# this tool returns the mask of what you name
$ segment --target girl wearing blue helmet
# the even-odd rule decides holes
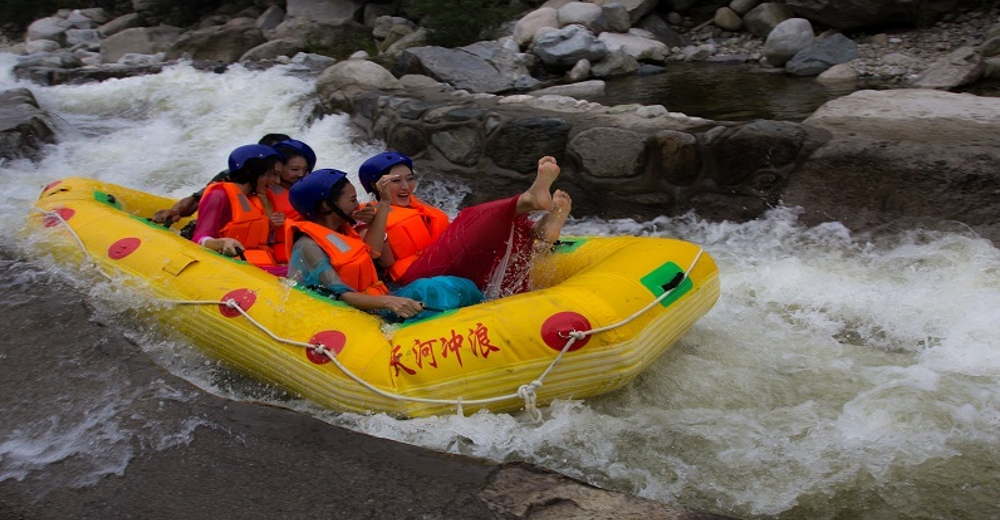
[[[307,287],[327,293],[359,309],[379,312],[390,318],[421,318],[432,313],[478,303],[483,297],[471,281],[449,277],[423,279],[390,293],[389,288],[381,281],[373,260],[382,255],[386,219],[392,209],[388,202],[388,178],[377,181],[376,188],[386,197],[363,237],[355,228],[353,216],[360,207],[355,189],[343,171],[323,169],[313,172],[291,187],[289,198],[303,220],[286,222],[285,230],[289,259],[288,277]]]
[[[304,142],[293,139],[287,139],[272,145],[285,158],[285,164],[279,175],[279,182],[268,189],[266,200],[262,199],[266,204],[273,227],[276,231],[273,244],[276,260],[281,264],[287,263],[288,259],[285,255],[284,235],[281,231],[286,219],[296,220],[300,218],[298,213],[291,204],[289,200],[289,188],[311,172],[316,163],[316,155],[312,148]]]
[[[276,274],[283,274],[284,269],[277,266],[271,245],[273,241],[272,227],[269,216],[259,196],[264,194],[270,186],[278,182],[278,172],[284,166],[283,157],[270,146],[256,144],[237,147],[229,156],[229,181],[213,183],[207,188],[198,205],[198,218],[192,240],[202,246],[230,256],[243,255],[247,261]]]
[[[412,160],[405,155],[390,151],[373,156],[365,161],[359,169],[359,179],[367,191],[381,201],[385,198],[374,189],[375,183],[390,178],[388,198],[393,209],[387,220],[387,253],[378,260],[395,282],[406,284],[424,278],[442,275],[452,275],[470,279],[491,298],[522,292],[528,289],[528,273],[535,239],[551,244],[557,239],[571,209],[571,200],[568,194],[560,190],[550,193],[551,186],[561,171],[553,157],[546,156],[539,160],[536,178],[531,186],[519,195],[466,208],[449,224],[443,212],[420,201],[414,194],[416,179],[412,170]],[[533,221],[528,214],[534,211],[547,211],[539,220]]]

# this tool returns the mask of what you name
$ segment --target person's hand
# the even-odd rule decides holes
[[[379,194],[380,201],[388,203],[391,199],[391,187],[393,183],[400,180],[401,176],[397,174],[391,175],[387,174],[382,176],[376,181],[375,186],[376,190]]]
[[[181,216],[179,211],[173,208],[168,209],[163,209],[154,213],[151,219],[154,222],[169,227],[174,223],[180,220]]]
[[[269,219],[273,227],[278,228],[282,227],[286,218],[282,212],[275,211],[269,215]]]
[[[359,222],[367,224],[371,224],[375,217],[376,213],[375,207],[371,205],[363,205],[352,213],[352,218]]]
[[[385,308],[404,318],[409,318],[415,316],[421,312],[424,308],[422,303],[418,301],[408,298],[388,295],[383,297],[385,298]]]
[[[243,252],[244,248],[241,242],[232,238],[218,238],[218,243],[220,247],[217,250],[221,253],[228,256],[235,257]]]

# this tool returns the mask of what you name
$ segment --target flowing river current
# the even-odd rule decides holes
[[[27,86],[55,120],[59,144],[47,147],[41,162],[7,161],[0,170],[0,308],[6,328],[0,347],[0,482],[33,482],[37,489],[86,486],[127,472],[139,449],[157,451],[184,446],[214,424],[212,415],[188,415],[182,406],[164,406],[201,391],[239,400],[272,402],[337,426],[436,450],[502,461],[528,461],[603,487],[674,505],[746,518],[816,519],[1000,519],[1000,250],[960,225],[901,223],[860,236],[833,222],[810,228],[798,223],[796,208],[777,208],[760,220],[746,223],[712,222],[693,216],[636,221],[589,218],[570,220],[566,234],[669,236],[701,244],[719,263],[723,291],[718,304],[646,372],[624,390],[592,400],[556,402],[545,410],[546,421],[539,426],[514,413],[399,420],[383,415],[336,414],[247,380],[201,356],[193,346],[142,316],[158,303],[104,281],[86,268],[61,264],[45,254],[25,225],[42,185],[65,176],[85,176],[173,197],[187,196],[225,166],[228,151],[270,132],[283,132],[309,143],[319,154],[318,166],[351,171],[379,147],[353,145],[347,118],[337,115],[312,120],[312,82],[283,68],[252,72],[235,65],[222,75],[179,65],[156,75],[75,86],[42,87],[13,79],[14,56],[0,54],[0,88]],[[61,320],[65,298],[83,300],[92,319],[124,332],[133,343],[128,362],[160,367],[195,384],[190,389],[162,389],[155,378],[126,392],[120,378],[123,360],[92,352],[98,337],[69,335],[58,352],[38,352],[37,362],[47,364],[44,377],[33,377],[13,363],[10,349],[32,348],[18,339]],[[462,195],[475,186],[421,185],[422,195],[455,213]],[[52,398],[33,399],[43,385]]]

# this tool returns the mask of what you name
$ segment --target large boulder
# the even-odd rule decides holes
[[[768,63],[776,67],[782,67],[800,51],[813,43],[815,37],[811,23],[807,20],[802,18],[791,18],[780,23],[769,33],[766,39],[763,51]]]
[[[105,63],[116,63],[124,56],[128,54],[139,54],[152,55],[167,51],[176,43],[183,33],[181,28],[162,25],[154,27],[137,27],[125,29],[106,37],[101,43],[101,60]]]
[[[360,94],[375,91],[383,91],[390,92],[403,90],[403,85],[389,71],[377,64],[369,61],[352,59],[337,63],[325,69],[316,80],[316,91],[324,105],[331,111],[350,111],[353,106],[353,99]]]
[[[413,47],[400,52],[393,69],[397,76],[408,74],[422,74],[458,88],[478,93],[496,93],[513,89],[515,81],[520,77],[528,74],[527,69],[518,63],[514,53],[493,42],[482,42],[468,46],[454,49],[435,46]]]
[[[943,89],[951,89],[977,81],[983,74],[986,68],[984,57],[972,47],[962,47],[934,62],[917,78],[912,82],[911,86],[920,88]]]
[[[514,39],[522,48],[532,42],[537,32],[543,28],[547,28],[556,29],[560,27],[558,14],[558,10],[550,7],[542,7],[523,16],[515,25],[513,32]]]
[[[870,229],[900,219],[917,218],[960,221],[996,243],[1000,243],[1000,212],[996,211],[996,196],[1000,189],[1000,99],[925,89],[898,89],[882,91],[861,91],[830,101],[805,120],[803,124],[830,131],[833,138],[815,152],[791,178],[784,197],[786,204],[804,207],[804,222],[814,224],[829,220],[837,220],[856,230]]]
[[[171,60],[186,57],[198,61],[215,61],[225,63],[233,63],[238,61],[245,53],[267,41],[262,31],[255,24],[253,19],[245,18],[236,18],[224,25],[211,27],[188,32],[183,34],[166,53],[166,58]]]
[[[533,51],[542,63],[550,67],[567,69],[573,67],[580,59],[586,59],[592,62],[597,62],[604,58],[609,52],[605,44],[601,42],[587,29],[578,25],[571,25],[561,29],[548,31],[536,36]]]
[[[928,26],[935,22],[942,15],[952,11],[959,5],[959,0],[944,0],[924,1],[902,0],[785,0],[784,4],[796,15],[824,25],[843,30],[892,25]]]
[[[815,76],[821,74],[835,65],[847,63],[859,57],[858,45],[852,40],[840,33],[835,33],[813,43],[795,54],[785,65],[785,70],[792,75],[801,76]]]
[[[772,2],[765,2],[751,9],[743,18],[743,22],[748,31],[761,38],[766,38],[775,27],[782,22],[793,17],[793,13],[783,4]]]
[[[24,158],[39,160],[42,155],[42,149],[45,144],[54,144],[56,140],[49,114],[41,109],[30,90],[23,88],[17,88],[0,92],[0,159],[9,160]]]

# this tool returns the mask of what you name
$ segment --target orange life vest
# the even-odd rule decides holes
[[[229,182],[211,183],[206,189],[203,197],[216,190],[222,189],[226,194],[230,205],[231,219],[218,233],[220,238],[232,238],[237,240],[244,246],[244,256],[249,263],[259,266],[272,266],[276,264],[272,248],[268,244],[271,225],[269,220],[256,196],[246,196],[236,184]]]
[[[290,203],[289,198],[289,190],[281,185],[275,185],[268,189],[267,196],[271,203],[273,210],[280,212],[285,216],[286,220],[300,220],[301,218],[299,214]],[[287,263],[289,259],[286,255],[285,238],[285,233],[280,229],[275,229],[274,238],[272,247],[276,261],[282,264]]]
[[[410,266],[443,232],[449,224],[448,216],[441,210],[426,204],[411,196],[410,205],[405,207],[401,206],[393,206],[389,213],[386,227],[387,241],[395,259],[393,264],[388,270],[390,275],[394,280],[400,278]]]
[[[345,285],[358,292],[376,296],[388,294],[388,288],[379,280],[377,271],[371,257],[371,249],[354,229],[346,225],[335,231],[314,222],[285,220],[285,239],[287,255],[291,257],[291,247],[298,233],[303,233],[313,239],[329,257],[331,265]]]

